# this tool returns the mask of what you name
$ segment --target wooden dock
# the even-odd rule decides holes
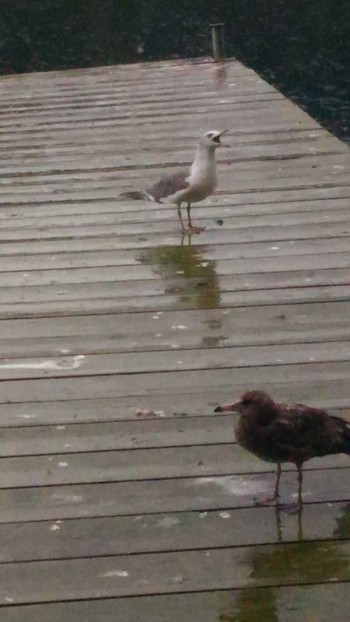
[[[348,621],[350,529],[350,459],[345,455],[310,461],[305,472],[305,505],[302,517],[254,505],[254,499],[272,488],[275,468],[252,457],[233,443],[232,416],[213,415],[214,406],[251,387],[263,388],[276,397],[327,407],[350,417],[350,150],[253,72],[234,60],[221,67],[205,62],[166,62],[1,78],[0,343],[1,347],[0,589],[1,622],[301,622]],[[144,187],[167,169],[191,162],[197,137],[205,130],[229,128],[231,148],[219,151],[219,189],[213,198],[193,208],[194,221],[207,229],[200,235],[181,239],[175,207],[120,199],[119,192]],[[297,477],[292,467],[283,474],[282,491],[286,502],[295,499]]]

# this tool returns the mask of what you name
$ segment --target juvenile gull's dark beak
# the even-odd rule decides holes
[[[219,406],[215,408],[214,412],[239,412],[239,408],[241,404],[241,402],[239,401],[235,401],[237,402],[231,404],[219,405]]]

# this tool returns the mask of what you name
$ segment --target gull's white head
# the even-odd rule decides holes
[[[221,137],[226,134],[228,130],[218,131],[214,130],[210,130],[201,136],[199,143],[203,146],[211,149],[215,149],[222,146],[228,147],[228,145],[221,142]]]

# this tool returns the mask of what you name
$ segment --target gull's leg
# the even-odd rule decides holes
[[[302,503],[302,481],[303,483],[302,463],[300,464],[296,463],[296,465],[298,472],[298,498],[296,507],[295,509],[295,504],[293,511],[290,511],[289,514],[298,514],[299,520],[299,524],[301,524],[301,518],[303,506]],[[300,529],[299,531],[299,536],[300,534]],[[301,532],[302,534],[302,530],[301,528]]]
[[[277,466],[276,479],[274,493],[273,499],[276,500],[279,496],[279,487],[281,475],[281,466],[279,462]]]
[[[178,216],[180,220],[181,226],[181,230],[183,234],[186,233],[186,229],[185,229],[182,217],[181,210],[181,202],[177,204],[177,210]]]
[[[188,232],[191,233],[199,233],[205,229],[203,228],[193,226],[190,213],[191,209],[191,204],[189,201],[187,204],[188,225]]]
[[[192,228],[192,224],[190,212],[191,208],[191,203],[187,203],[187,210],[188,220],[188,224],[189,228]]]
[[[302,468],[302,464],[297,464],[298,474],[298,507],[299,511],[301,510],[302,506],[302,487],[303,477]]]
[[[273,496],[261,501],[256,501],[255,504],[258,505],[269,505],[269,504],[277,502],[277,501],[279,497],[279,487],[282,469],[281,471],[281,465],[279,462],[277,465],[276,478],[274,492]]]

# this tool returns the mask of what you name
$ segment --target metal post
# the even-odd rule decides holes
[[[215,24],[211,24],[212,34],[212,38],[213,54],[214,62],[221,62],[225,59],[224,46],[224,23],[217,23]]]

